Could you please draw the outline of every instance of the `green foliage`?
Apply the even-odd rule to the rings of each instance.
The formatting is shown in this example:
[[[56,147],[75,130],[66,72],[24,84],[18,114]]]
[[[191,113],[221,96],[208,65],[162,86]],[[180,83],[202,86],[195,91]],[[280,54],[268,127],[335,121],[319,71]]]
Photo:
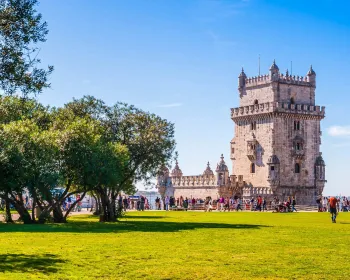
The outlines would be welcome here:
[[[47,70],[36,67],[41,61],[37,57],[39,50],[37,44],[46,41],[46,37],[48,33],[47,23],[42,21],[42,15],[34,9],[37,4],[37,0],[0,0],[0,88],[7,94],[11,95],[19,91],[25,96],[35,93],[39,93],[45,88],[49,87],[48,76],[53,72],[53,66],[48,66]]]
[[[135,182],[139,180],[149,180],[156,172],[163,163],[170,160],[175,146],[173,125],[155,115],[145,112],[124,104],[118,104],[113,107],[106,106],[103,102],[92,97],[88,97],[68,103],[63,108],[53,109],[43,106],[34,100],[11,97],[1,97],[0,102],[0,197],[13,204],[25,223],[34,222],[34,218],[25,207],[23,200],[23,195],[28,192],[42,212],[39,221],[44,222],[50,213],[54,213],[54,222],[64,222],[74,204],[64,215],[60,206],[67,197],[80,193],[83,197],[87,192],[94,193],[100,202],[105,221],[115,221],[120,214],[116,206],[116,199],[119,192],[133,192]],[[65,188],[62,194],[53,196],[53,189],[60,185]]]

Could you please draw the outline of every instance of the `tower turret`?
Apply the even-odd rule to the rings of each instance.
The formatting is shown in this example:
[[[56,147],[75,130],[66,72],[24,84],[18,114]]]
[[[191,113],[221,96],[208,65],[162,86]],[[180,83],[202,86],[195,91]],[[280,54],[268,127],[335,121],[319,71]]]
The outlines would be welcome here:
[[[313,87],[316,87],[316,74],[312,67],[312,65],[311,65],[309,70],[307,74],[308,80],[308,82],[312,84]]]
[[[228,183],[229,174],[227,165],[225,163],[223,154],[222,153],[221,158],[220,162],[217,165],[216,171],[217,175],[218,183],[219,186],[224,185]]]
[[[171,173],[171,176],[174,177],[181,177],[183,174],[180,168],[179,167],[177,159],[175,165],[175,166]]]
[[[247,76],[246,75],[242,66],[242,70],[238,78],[238,85],[239,89],[244,88],[245,86]]]
[[[243,95],[245,89],[246,81],[247,77],[244,71],[243,67],[242,66],[242,70],[238,78],[238,90],[241,96]]]
[[[274,59],[272,66],[271,64],[271,66],[269,70],[270,70],[270,76],[271,80],[277,80],[278,78],[279,72],[279,68],[276,64]]]
[[[203,173],[204,176],[210,176],[214,175],[214,174],[210,167],[210,163],[208,161],[207,166],[207,167]]]

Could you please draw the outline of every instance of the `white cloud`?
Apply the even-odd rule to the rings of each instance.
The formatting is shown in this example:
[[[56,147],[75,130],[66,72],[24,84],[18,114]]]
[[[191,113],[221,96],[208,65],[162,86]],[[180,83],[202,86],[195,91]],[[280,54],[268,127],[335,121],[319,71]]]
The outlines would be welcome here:
[[[328,133],[330,136],[339,137],[346,136],[350,136],[350,126],[332,126],[328,128]]]
[[[164,104],[156,106],[156,107],[161,108],[165,108],[178,107],[182,106],[182,103],[171,103],[169,104]]]

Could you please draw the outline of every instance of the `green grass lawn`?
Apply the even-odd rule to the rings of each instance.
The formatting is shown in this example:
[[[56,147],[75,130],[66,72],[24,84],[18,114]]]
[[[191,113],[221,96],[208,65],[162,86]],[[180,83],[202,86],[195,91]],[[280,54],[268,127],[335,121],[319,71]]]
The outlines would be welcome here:
[[[71,217],[68,224],[60,225],[53,224],[43,225],[0,224],[0,279],[350,279],[350,213],[340,213],[336,224],[332,224],[328,213],[292,213],[288,214],[262,213],[151,212],[141,213],[135,212],[130,213],[118,224],[99,224],[96,217],[84,215]]]

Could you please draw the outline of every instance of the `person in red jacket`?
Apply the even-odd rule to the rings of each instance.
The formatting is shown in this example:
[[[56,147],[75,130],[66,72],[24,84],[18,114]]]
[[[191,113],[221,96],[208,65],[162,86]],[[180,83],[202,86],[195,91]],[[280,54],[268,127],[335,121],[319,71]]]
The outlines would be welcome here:
[[[332,219],[332,222],[335,223],[336,223],[337,210],[337,206],[338,200],[337,198],[332,196],[332,197],[329,198],[329,202],[330,212],[332,216],[331,215]]]

